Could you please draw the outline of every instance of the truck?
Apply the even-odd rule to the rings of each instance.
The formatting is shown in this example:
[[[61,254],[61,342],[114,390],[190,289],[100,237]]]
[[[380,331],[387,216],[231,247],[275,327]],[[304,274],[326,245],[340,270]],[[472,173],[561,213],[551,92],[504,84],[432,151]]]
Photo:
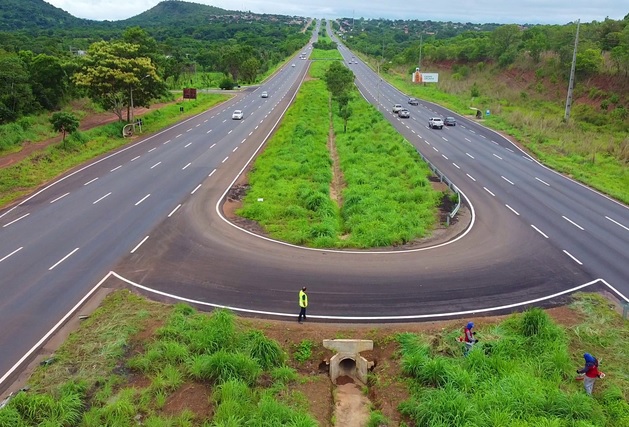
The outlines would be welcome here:
[[[435,128],[442,129],[444,125],[443,120],[439,117],[430,117],[428,121],[428,127],[433,129]]]

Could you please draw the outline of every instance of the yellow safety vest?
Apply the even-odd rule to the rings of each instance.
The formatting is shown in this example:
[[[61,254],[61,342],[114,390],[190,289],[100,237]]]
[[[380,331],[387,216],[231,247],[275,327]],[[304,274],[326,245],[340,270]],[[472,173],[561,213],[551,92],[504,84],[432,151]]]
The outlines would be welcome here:
[[[300,290],[299,295],[299,305],[304,308],[308,306],[308,298],[306,293],[302,290]]]

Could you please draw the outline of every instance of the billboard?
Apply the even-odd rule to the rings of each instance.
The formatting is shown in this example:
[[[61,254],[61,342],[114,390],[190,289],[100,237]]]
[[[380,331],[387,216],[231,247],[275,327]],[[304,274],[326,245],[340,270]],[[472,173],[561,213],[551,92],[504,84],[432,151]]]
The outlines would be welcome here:
[[[197,97],[197,92],[196,88],[184,88],[183,91],[183,98],[186,99],[196,99]]]
[[[412,77],[412,82],[415,83],[434,83],[438,82],[438,73],[423,73],[419,71],[419,68],[416,68],[415,72],[413,72]]]

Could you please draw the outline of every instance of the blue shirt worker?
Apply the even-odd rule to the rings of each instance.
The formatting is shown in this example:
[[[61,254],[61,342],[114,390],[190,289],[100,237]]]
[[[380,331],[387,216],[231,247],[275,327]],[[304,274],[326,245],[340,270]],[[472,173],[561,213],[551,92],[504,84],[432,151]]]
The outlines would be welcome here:
[[[307,289],[308,288],[304,287],[300,290],[299,295],[299,300],[300,312],[298,318],[298,322],[302,324],[302,316],[304,321],[306,320],[306,309],[308,305],[308,298],[306,292]]]

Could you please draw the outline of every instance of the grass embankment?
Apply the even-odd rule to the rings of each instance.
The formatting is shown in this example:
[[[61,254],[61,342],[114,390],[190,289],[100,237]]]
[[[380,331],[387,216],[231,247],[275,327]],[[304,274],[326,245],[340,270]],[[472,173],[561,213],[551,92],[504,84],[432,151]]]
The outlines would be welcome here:
[[[66,171],[84,162],[129,143],[129,139],[122,138],[122,129],[125,123],[119,122],[98,127],[82,132],[76,132],[66,138],[65,148],[62,143],[48,147],[42,152],[37,153],[20,162],[6,168],[0,169],[0,207],[22,196],[31,192],[37,187]],[[173,124],[185,118],[201,112],[227,99],[227,95],[213,95],[199,94],[197,99],[173,104],[142,116],[144,133],[154,132]],[[185,107],[185,113],[180,113],[180,105]]]
[[[550,167],[629,204],[629,147],[628,126],[608,115],[604,120],[609,122],[609,126],[602,126],[591,123],[592,108],[576,103],[572,115],[573,119],[567,124],[563,122],[564,108],[562,104],[548,99],[541,81],[532,85],[536,90],[522,90],[496,81],[496,76],[491,74],[489,70],[474,72],[467,79],[461,79],[448,70],[440,70],[440,80],[438,85],[429,84],[421,86],[410,83],[408,76],[393,73],[385,74],[385,78],[403,92],[415,97],[438,103],[463,115],[472,115],[476,113],[470,107],[480,108],[484,112],[490,110],[490,116],[484,116],[484,125],[513,136],[541,161]]]
[[[443,426],[613,426],[629,425],[629,367],[629,332],[628,323],[606,307],[607,302],[596,295],[583,295],[573,305],[575,310],[586,317],[586,321],[568,329],[554,323],[544,311],[535,309],[513,316],[498,324],[481,329],[482,341],[464,358],[460,357],[460,351],[452,344],[460,330],[446,332],[431,344],[425,338],[409,334],[399,334],[402,370],[410,379],[411,398],[400,405],[400,411],[418,425]],[[604,361],[600,369],[609,374],[607,378],[596,383],[594,399],[584,393],[582,381],[575,381],[575,370],[583,365],[583,352],[590,352]]]
[[[434,191],[429,182],[430,171],[415,151],[375,109],[356,94],[350,106],[354,112],[349,121],[347,133],[342,133],[341,119],[335,116],[336,146],[345,186],[341,191],[341,201],[338,205],[330,196],[330,187],[333,176],[331,153],[327,146],[330,124],[329,94],[322,78],[329,64],[313,62],[309,75],[314,79],[305,81],[293,105],[288,111],[280,127],[256,161],[249,175],[250,188],[238,213],[244,217],[257,221],[272,237],[296,244],[318,247],[357,247],[362,248],[403,244],[429,233],[437,220],[436,209],[443,194]]]
[[[610,309],[609,302],[595,294],[579,294],[568,308],[554,309],[555,322],[539,309],[503,318],[475,319],[481,341],[466,358],[457,340],[464,320],[382,328],[310,324],[298,334],[285,323],[240,319],[225,310],[203,315],[184,305],[166,306],[120,290],[109,295],[95,312],[68,339],[55,354],[54,362],[37,368],[29,380],[29,392],[19,393],[0,413],[0,426],[15,427],[35,425],[130,426],[141,424],[149,427],[200,426],[315,426],[313,409],[324,412],[321,402],[330,402],[335,389],[326,386],[327,376],[316,368],[322,357],[332,356],[321,345],[324,337],[373,339],[378,361],[364,390],[372,399],[373,411],[369,426],[530,426],[616,427],[629,425],[629,322]],[[602,361],[601,368],[608,376],[596,382],[593,398],[586,395],[581,381],[575,381],[575,370],[583,365],[583,352],[590,352]],[[322,427],[333,425],[333,420],[316,415]],[[266,331],[266,336],[252,324]],[[310,399],[299,390],[308,391]]]

